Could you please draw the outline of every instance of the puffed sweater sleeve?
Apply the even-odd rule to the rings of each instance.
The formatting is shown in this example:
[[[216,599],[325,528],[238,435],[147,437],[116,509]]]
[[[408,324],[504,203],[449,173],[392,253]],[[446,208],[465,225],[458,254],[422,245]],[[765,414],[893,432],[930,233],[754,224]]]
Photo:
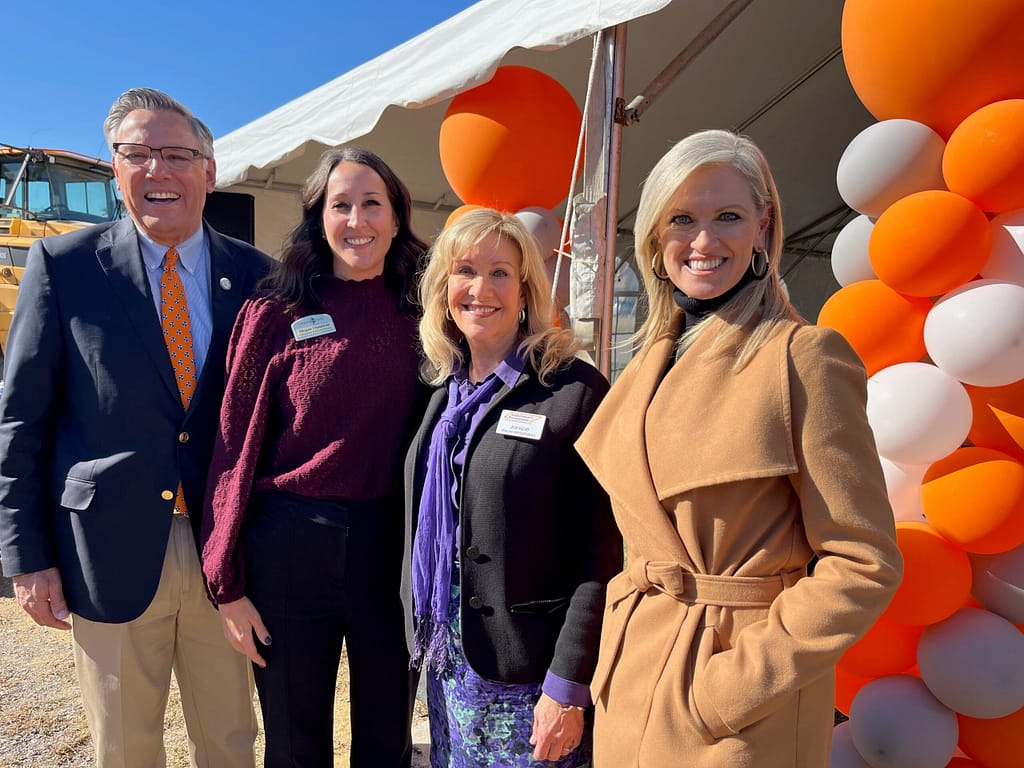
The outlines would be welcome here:
[[[740,731],[783,705],[791,694],[829,673],[843,652],[866,632],[886,608],[902,577],[902,558],[895,539],[894,524],[872,432],[866,418],[866,378],[860,361],[844,339],[829,329],[811,326],[798,329],[790,343],[788,369],[792,436],[798,470],[788,478],[798,496],[806,539],[818,559],[811,574],[780,594],[771,605],[766,619],[747,626],[739,633],[732,648],[712,656],[694,683],[695,704],[709,736],[715,739]]]
[[[245,595],[245,576],[239,536],[270,414],[276,360],[280,355],[278,334],[273,331],[281,322],[282,309],[278,303],[255,297],[244,304],[234,326],[228,349],[225,392],[209,475],[201,532],[203,571],[210,599],[217,605],[237,600]]]

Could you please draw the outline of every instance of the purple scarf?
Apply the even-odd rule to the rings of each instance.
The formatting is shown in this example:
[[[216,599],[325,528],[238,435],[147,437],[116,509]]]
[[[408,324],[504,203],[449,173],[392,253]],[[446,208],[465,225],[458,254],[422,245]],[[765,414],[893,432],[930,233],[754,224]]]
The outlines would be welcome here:
[[[425,480],[418,513],[418,523],[413,546],[412,571],[416,626],[412,667],[418,668],[425,664],[430,669],[445,671],[452,661],[447,642],[451,583],[455,546],[456,514],[452,497],[456,481],[450,461],[461,433],[467,432],[467,427],[460,428],[462,421],[470,417],[480,402],[489,400],[503,382],[500,377],[493,373],[464,400],[459,401],[459,384],[453,376],[449,381],[447,405],[432,433],[427,455]]]

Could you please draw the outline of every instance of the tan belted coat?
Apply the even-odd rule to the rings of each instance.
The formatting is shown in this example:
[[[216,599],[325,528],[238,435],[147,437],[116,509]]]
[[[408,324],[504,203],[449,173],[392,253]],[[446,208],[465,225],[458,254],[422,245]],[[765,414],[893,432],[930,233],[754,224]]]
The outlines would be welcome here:
[[[824,768],[828,763],[833,711],[834,666],[841,653],[865,632],[885,608],[900,580],[902,563],[875,444],[865,415],[866,383],[862,364],[845,341],[829,329],[786,322],[740,373],[732,373],[733,356],[702,357],[707,340],[700,339],[670,368],[683,314],[678,311],[671,334],[640,352],[618,379],[576,446],[609,495],[627,547],[628,568],[609,583],[598,665],[591,688],[596,703],[595,768],[703,768]],[[819,558],[810,577],[804,574],[813,554]]]

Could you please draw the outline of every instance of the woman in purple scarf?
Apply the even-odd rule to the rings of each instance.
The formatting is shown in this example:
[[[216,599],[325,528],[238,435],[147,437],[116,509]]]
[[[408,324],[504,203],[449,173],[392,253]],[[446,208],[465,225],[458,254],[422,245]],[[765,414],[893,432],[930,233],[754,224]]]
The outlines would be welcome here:
[[[551,327],[550,286],[534,239],[516,217],[483,208],[463,215],[440,235],[421,283],[424,378],[437,387],[406,460],[406,550],[403,571],[403,597],[412,665],[427,669],[432,767],[531,766],[547,760],[568,768],[590,761],[589,684],[594,670],[606,581],[622,567],[622,545],[606,497],[572,447],[609,386],[598,371],[575,357],[577,347],[570,332]]]

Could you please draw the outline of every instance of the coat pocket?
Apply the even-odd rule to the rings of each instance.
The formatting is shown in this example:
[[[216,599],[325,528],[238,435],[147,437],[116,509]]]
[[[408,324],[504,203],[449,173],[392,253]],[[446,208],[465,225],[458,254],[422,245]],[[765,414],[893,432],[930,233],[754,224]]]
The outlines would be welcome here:
[[[78,511],[83,511],[89,508],[95,494],[96,486],[94,481],[68,476],[65,480],[64,488],[61,495],[60,504],[66,508]]]
[[[735,734],[721,719],[711,703],[702,696],[702,675],[712,657],[721,650],[716,628],[706,625],[700,628],[696,641],[696,646],[691,667],[688,697],[688,709],[694,716],[696,727],[704,743],[710,745],[722,737]]]
[[[517,614],[548,615],[555,613],[566,608],[569,604],[570,600],[567,596],[563,598],[558,598],[537,600],[512,604],[509,607],[510,613]]]

